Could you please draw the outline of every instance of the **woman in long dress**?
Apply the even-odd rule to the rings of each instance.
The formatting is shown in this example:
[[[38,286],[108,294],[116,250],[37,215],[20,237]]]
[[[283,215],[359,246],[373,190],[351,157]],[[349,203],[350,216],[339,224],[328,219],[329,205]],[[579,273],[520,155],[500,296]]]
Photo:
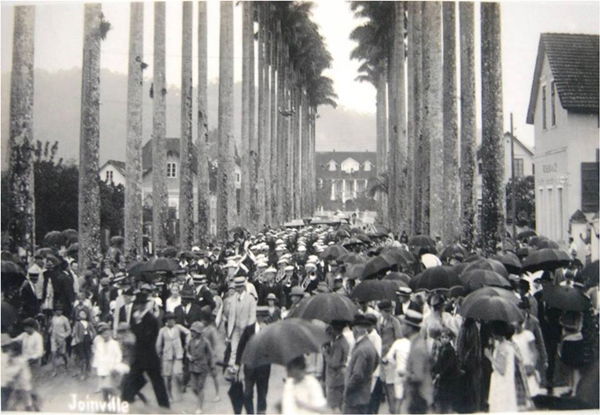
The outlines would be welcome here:
[[[531,402],[525,373],[517,346],[511,340],[514,333],[514,329],[510,324],[500,321],[494,321],[491,325],[491,329],[494,340],[494,349],[491,358],[493,371],[491,375],[488,403],[489,403],[489,412],[515,412],[531,408]]]

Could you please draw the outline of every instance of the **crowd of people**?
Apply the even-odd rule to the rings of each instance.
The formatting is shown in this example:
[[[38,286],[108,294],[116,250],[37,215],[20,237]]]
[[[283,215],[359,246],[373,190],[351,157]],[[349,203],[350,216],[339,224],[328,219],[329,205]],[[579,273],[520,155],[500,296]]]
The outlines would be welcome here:
[[[111,247],[103,260],[79,270],[77,256],[62,249],[40,249],[28,263],[4,251],[1,258],[27,270],[23,280],[12,293],[3,288],[2,343],[2,409],[41,410],[41,401],[35,389],[42,367],[51,367],[51,376],[95,377],[104,401],[117,397],[126,402],[150,401],[141,390],[150,380],[158,405],[167,409],[189,391],[196,396],[198,413],[205,408],[205,384],[209,377],[216,391],[213,399],[221,399],[219,388],[221,377],[230,383],[230,397],[234,386],[241,385],[241,406],[234,404],[234,412],[261,413],[280,411],[285,414],[322,413],[379,413],[381,404],[391,413],[509,412],[534,408],[534,396],[566,398],[598,407],[598,325],[597,286],[583,280],[580,261],[531,273],[511,270],[503,287],[517,299],[522,318],[490,320],[463,317],[460,306],[468,293],[459,289],[423,289],[410,283],[398,282],[394,291],[378,299],[362,300],[354,295],[355,289],[365,279],[412,280],[425,269],[443,266],[460,274],[466,263],[486,259],[482,252],[469,252],[457,243],[445,248],[440,241],[414,245],[405,233],[398,237],[383,231],[370,232],[349,226],[309,225],[295,228],[267,229],[253,235],[240,229],[229,242],[194,247],[187,253],[169,247],[140,262],[127,263],[118,243]],[[279,408],[267,408],[271,365],[251,366],[241,363],[249,341],[268,325],[296,315],[308,297],[331,292],[354,300],[358,313],[348,320],[331,320],[323,315],[329,337],[319,352],[295,357],[287,363],[287,375]],[[578,312],[548,306],[544,294],[545,285],[567,286],[579,291],[589,304]],[[369,275],[361,265],[390,248],[406,251],[406,260],[384,266]],[[579,395],[591,375],[596,388],[595,403]],[[514,257],[537,248],[526,237],[514,251]]]

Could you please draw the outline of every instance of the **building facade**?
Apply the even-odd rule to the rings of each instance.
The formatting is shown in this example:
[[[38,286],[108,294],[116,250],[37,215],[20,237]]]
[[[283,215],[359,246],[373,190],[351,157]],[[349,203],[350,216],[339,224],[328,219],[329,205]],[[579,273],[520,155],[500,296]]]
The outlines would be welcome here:
[[[587,242],[592,246],[592,257],[598,259],[598,188],[599,108],[598,35],[543,33],[540,39],[527,117],[527,122],[534,125],[535,137],[535,166],[536,227],[538,232],[566,246],[570,235],[579,244],[578,252],[585,252]],[[582,228],[572,226],[570,219],[575,216],[581,222],[581,216],[575,214],[579,211],[585,215],[585,232],[577,232]]]
[[[369,181],[377,177],[376,152],[339,152],[334,151],[330,152],[316,152],[317,210],[322,212],[349,211],[347,212],[376,211],[375,200],[368,195]]]
[[[113,184],[116,186],[121,185],[125,186],[125,179],[126,171],[124,162],[115,160],[109,160],[101,166],[99,170],[99,175],[101,180],[108,184]]]

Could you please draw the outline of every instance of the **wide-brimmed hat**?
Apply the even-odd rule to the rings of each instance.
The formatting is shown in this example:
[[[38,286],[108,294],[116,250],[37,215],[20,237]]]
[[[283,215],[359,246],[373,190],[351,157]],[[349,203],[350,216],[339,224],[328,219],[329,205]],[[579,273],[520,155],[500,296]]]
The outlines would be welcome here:
[[[420,328],[423,320],[423,315],[419,312],[415,310],[410,309],[406,309],[408,310],[405,310],[404,314],[399,317],[400,321],[412,326],[416,328]]]
[[[356,314],[353,321],[352,320],[351,326],[366,327],[371,327],[372,324],[370,319],[368,319],[365,315],[361,314]]]
[[[193,274],[192,276],[193,282],[198,284],[205,283],[208,281],[207,276],[204,274]]]
[[[303,297],[305,293],[301,286],[293,286],[290,292],[290,296],[301,296]]]
[[[234,278],[233,281],[235,287],[244,287],[246,283],[246,277],[242,276],[238,276]]]
[[[316,269],[317,269],[317,267],[315,263],[311,262],[307,262],[305,265],[305,269],[311,268]]]
[[[403,295],[409,295],[412,293],[412,289],[411,289],[408,287],[400,287],[396,290],[396,294]]]
[[[108,324],[104,322],[100,322],[97,326],[97,328],[96,330],[98,334],[102,334],[105,331],[110,330],[110,328]]]
[[[277,269],[276,269],[272,267],[268,267],[264,272],[264,274],[271,273],[275,274],[277,273]]]
[[[273,293],[269,293],[266,298],[267,302],[269,300],[274,300],[272,301],[278,302],[278,300],[277,296]]]
[[[285,271],[294,271],[294,266],[290,265],[289,265],[285,267],[284,270]]]

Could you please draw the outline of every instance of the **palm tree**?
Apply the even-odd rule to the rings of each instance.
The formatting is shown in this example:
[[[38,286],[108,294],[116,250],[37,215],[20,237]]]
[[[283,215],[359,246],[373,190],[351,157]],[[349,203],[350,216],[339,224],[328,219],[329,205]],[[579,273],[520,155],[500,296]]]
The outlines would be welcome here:
[[[208,117],[207,86],[208,82],[207,75],[207,5],[206,1],[199,1],[198,6],[198,110],[197,148],[198,152],[197,157],[197,173],[198,181],[197,185],[198,203],[198,240],[202,243],[206,243],[209,232],[210,225],[210,216],[209,199],[210,195],[209,180],[208,143]]]
[[[25,249],[28,253],[32,254],[35,246],[35,214],[34,191],[33,148],[33,114],[34,92],[34,50],[35,6],[14,6],[14,26],[10,105],[9,168],[10,203],[9,207],[10,217],[9,222],[10,248],[11,252],[16,252],[18,247]]]
[[[127,110],[127,138],[126,161],[125,208],[124,222],[125,228],[125,254],[132,262],[138,256],[143,254],[143,234],[142,201],[141,189],[142,183],[141,149],[142,143],[142,124],[143,64],[143,16],[144,12],[143,3],[139,2],[131,2],[130,7],[129,61],[128,67]]]
[[[240,201],[240,222],[247,225],[253,230],[251,207],[251,189],[254,182],[251,177],[250,154],[250,113],[254,108],[250,101],[250,90],[254,83],[254,79],[250,77],[250,68],[255,64],[250,59],[250,50],[254,48],[253,31],[253,4],[250,0],[242,4],[243,9],[242,28],[242,114],[241,137],[241,178]],[[259,108],[261,108],[262,100],[262,78],[260,75],[262,68],[261,43],[259,39]],[[261,134],[261,124],[259,120],[259,137]],[[258,190],[262,195],[261,187],[259,183]]]
[[[153,189],[152,196],[153,232],[154,250],[163,249],[166,245],[166,238],[168,214],[168,201],[165,177],[166,159],[166,145],[165,141],[166,131],[166,108],[165,53],[166,44],[165,1],[154,2],[154,54],[153,77],[153,117],[152,164],[152,181]]]
[[[425,179],[423,189],[423,232],[428,233],[432,231],[441,233],[443,229],[443,216],[441,195],[443,191],[442,171],[443,167],[442,95],[441,19],[441,7],[440,2],[427,2],[423,4],[422,22],[423,44],[423,79],[424,97],[423,130],[423,147],[424,169],[421,173],[424,178],[429,177],[429,182]],[[427,167],[427,159],[430,163]]]
[[[101,43],[111,25],[103,19],[101,4],[97,3],[85,4],[84,11],[84,40],[83,44],[81,121],[80,136],[78,219],[79,264],[84,270],[91,262],[98,261],[101,256],[100,231],[100,203],[98,171],[98,156],[100,131],[99,127],[100,105],[100,57]]]
[[[474,200],[474,188],[475,162],[474,151],[476,128],[475,83],[474,34],[474,4],[470,2],[460,2],[459,7],[460,42],[461,94],[461,166],[460,170],[461,178],[461,203],[462,235],[467,249],[472,249],[475,211]]]
[[[179,199],[179,216],[180,248],[184,250],[190,249],[194,241],[194,217],[193,170],[192,170],[194,150],[192,138],[192,37],[193,2],[184,0],[182,11],[182,71],[181,94],[181,133],[180,144]]]
[[[228,227],[234,225],[237,214],[237,201],[233,174],[234,170],[233,108],[233,1],[221,1],[220,6],[220,35],[219,74],[219,94],[218,117],[219,152],[217,186],[217,234],[220,239],[227,239]]]
[[[455,26],[456,22],[455,13],[456,6],[454,2],[443,2],[443,135],[443,214],[445,243],[452,243],[457,241],[460,235],[459,206],[460,189],[458,171],[458,121],[456,95],[457,90],[456,83],[456,31]]]
[[[405,56],[404,33],[405,29],[404,2],[394,2],[394,9],[393,36],[393,45],[396,70],[394,84],[396,90],[394,94],[396,101],[395,105],[396,113],[396,142],[395,146],[396,156],[396,166],[395,170],[396,176],[394,182],[396,187],[395,192],[396,227],[398,234],[407,230],[409,224],[406,200],[407,180],[408,173],[407,168],[407,146],[406,113],[405,99],[406,95],[405,78]]]
[[[266,170],[269,163],[268,155],[270,147],[270,134],[267,134],[267,96],[268,92],[266,83],[267,79],[265,76],[267,70],[266,63],[266,45],[265,41],[266,33],[266,13],[268,5],[262,2],[258,9],[259,30],[258,35],[258,113],[257,136],[260,144],[256,146],[260,148],[260,154],[256,153],[259,165],[258,172],[258,177],[254,178],[257,184],[257,211],[258,217],[257,222],[257,226],[262,226],[267,220],[267,213],[265,207],[267,203],[267,198],[266,196],[269,178]]]
[[[278,184],[278,179],[277,175],[279,159],[278,154],[278,132],[277,128],[279,115],[278,108],[278,91],[277,76],[279,54],[278,53],[278,45],[276,37],[276,27],[271,12],[272,5],[269,3],[265,6],[268,15],[269,41],[270,87],[270,155],[269,166],[263,169],[269,173],[269,180],[267,185],[270,190],[267,190],[269,196],[267,201],[266,214],[266,220],[269,225],[277,223]]]
[[[504,147],[502,141],[503,120],[502,103],[501,31],[500,20],[500,5],[496,3],[481,3],[481,49],[482,71],[482,133],[481,156],[483,169],[482,174],[482,200],[481,223],[481,235],[485,251],[491,254],[496,251],[497,244],[502,241],[504,234],[504,204],[503,173]]]

